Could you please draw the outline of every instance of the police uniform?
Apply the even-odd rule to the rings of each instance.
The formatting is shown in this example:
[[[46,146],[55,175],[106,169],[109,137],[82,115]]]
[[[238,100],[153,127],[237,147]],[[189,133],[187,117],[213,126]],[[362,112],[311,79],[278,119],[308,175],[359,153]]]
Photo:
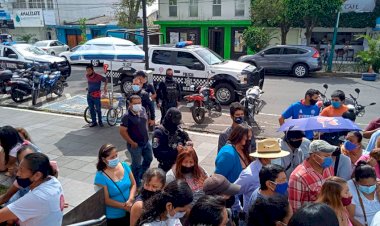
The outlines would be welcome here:
[[[161,122],[163,121],[162,120],[165,116],[167,111],[172,107],[177,107],[177,101],[179,101],[180,100],[181,92],[179,84],[172,78],[165,77],[165,81],[159,83],[157,91],[157,102],[158,104],[161,99]]]

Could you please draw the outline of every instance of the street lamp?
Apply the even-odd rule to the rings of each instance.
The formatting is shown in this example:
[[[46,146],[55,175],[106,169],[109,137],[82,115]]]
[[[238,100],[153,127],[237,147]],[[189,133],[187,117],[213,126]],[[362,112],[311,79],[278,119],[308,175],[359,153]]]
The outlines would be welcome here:
[[[143,24],[143,37],[144,35],[143,42],[143,49],[145,53],[145,70],[148,70],[149,68],[148,51],[148,43],[147,26],[147,21],[146,4],[146,0],[142,0],[142,8],[143,20],[142,18]]]

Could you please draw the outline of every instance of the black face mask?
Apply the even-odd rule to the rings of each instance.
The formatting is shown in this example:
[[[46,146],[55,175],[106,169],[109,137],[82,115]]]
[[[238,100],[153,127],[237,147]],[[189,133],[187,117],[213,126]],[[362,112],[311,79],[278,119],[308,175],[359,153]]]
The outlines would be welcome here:
[[[310,105],[315,105],[318,101],[319,100],[310,99]]]
[[[145,201],[149,199],[156,194],[160,192],[161,191],[150,191],[143,188],[141,191],[141,197],[143,201]]]
[[[242,117],[236,117],[235,119],[234,117],[234,122],[238,124],[242,124],[244,122],[244,118]]]
[[[181,172],[184,174],[192,173],[194,170],[194,166],[191,167],[181,166]]]
[[[166,79],[169,80],[173,80],[173,75],[170,75],[166,74]]]
[[[288,141],[288,142],[292,147],[297,149],[298,148],[300,147],[302,143],[302,139],[300,140],[295,141],[289,140]]]
[[[28,178],[21,178],[17,176],[16,179],[17,182],[19,186],[21,186],[23,188],[29,187],[32,183],[32,181]]]
[[[231,196],[230,198],[225,201],[226,205],[226,208],[230,208],[234,205],[235,201],[235,196]]]

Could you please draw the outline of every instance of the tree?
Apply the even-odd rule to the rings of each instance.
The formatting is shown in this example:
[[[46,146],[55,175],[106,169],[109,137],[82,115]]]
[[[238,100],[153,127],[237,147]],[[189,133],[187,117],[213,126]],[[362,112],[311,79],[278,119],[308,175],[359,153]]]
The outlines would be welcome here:
[[[131,28],[135,28],[137,24],[138,18],[138,13],[141,8],[142,4],[142,0],[121,0],[121,2],[117,8],[117,12],[116,14],[118,21],[118,25],[122,27]],[[151,5],[154,1],[155,0],[147,0],[147,5]]]
[[[252,0],[252,18],[253,24],[261,26],[279,27],[281,31],[281,44],[285,45],[286,43],[287,33],[289,32],[291,25],[290,21],[287,15],[287,6],[284,0]]]
[[[263,49],[269,45],[269,43],[274,37],[272,33],[266,30],[262,27],[250,27],[243,31],[243,38],[247,46],[248,47],[252,50],[256,52],[257,52]]]
[[[361,35],[356,38],[359,39],[363,38],[367,40],[368,44],[368,50],[361,51],[357,53],[357,57],[361,59],[364,63],[369,65],[369,71],[370,73],[372,69],[376,72],[380,71],[379,70],[380,64],[380,36],[376,38],[374,38],[368,35]]]
[[[78,44],[82,44],[86,42],[87,40],[86,29],[87,31],[87,24],[86,26],[87,19],[85,18],[80,18],[79,21],[79,27],[81,31],[81,35],[82,39],[80,43]]]
[[[314,27],[318,26],[321,22],[321,18],[335,18],[331,16],[336,15],[336,14],[342,5],[345,0],[284,0],[284,2],[288,8],[287,13],[290,19],[295,20],[302,19],[305,29],[306,29],[305,34],[307,42],[307,45],[310,45],[312,32]]]
[[[36,35],[28,33],[26,34],[24,34],[20,36],[20,40],[25,41],[23,42],[29,43],[31,39]]]

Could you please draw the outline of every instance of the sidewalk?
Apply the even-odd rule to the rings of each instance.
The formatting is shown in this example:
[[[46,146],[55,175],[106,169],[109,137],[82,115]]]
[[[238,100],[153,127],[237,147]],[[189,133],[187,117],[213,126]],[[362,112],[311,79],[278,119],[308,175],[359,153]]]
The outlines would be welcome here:
[[[112,143],[118,148],[120,159],[125,160],[130,163],[130,159],[129,154],[125,155],[126,146],[119,134],[119,127],[110,127],[106,125],[102,128],[98,127],[88,128],[83,117],[72,116],[18,109],[0,107],[0,125],[11,125],[15,127],[24,127],[30,134],[34,143],[41,148],[42,151],[48,155],[51,160],[57,161],[59,168],[59,176],[93,184],[94,177],[96,170],[97,157],[99,148],[105,143]],[[212,173],[214,170],[214,162],[217,151],[217,147],[218,135],[205,133],[189,132],[189,134],[194,143],[198,156],[200,164],[207,172]],[[150,166],[157,167],[157,162],[155,159]]]

